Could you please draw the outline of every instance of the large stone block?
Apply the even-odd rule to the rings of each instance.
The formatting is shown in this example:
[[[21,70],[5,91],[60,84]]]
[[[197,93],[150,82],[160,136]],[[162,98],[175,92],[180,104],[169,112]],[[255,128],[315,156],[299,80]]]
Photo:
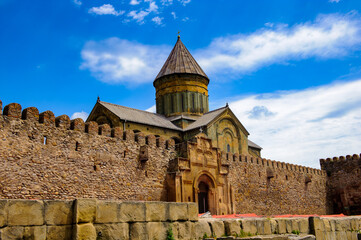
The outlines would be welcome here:
[[[147,202],[145,203],[146,215],[146,221],[150,222],[167,221],[167,205],[166,203],[158,202]]]
[[[146,217],[145,203],[143,202],[122,202],[124,203],[120,203],[119,214],[119,218],[120,222],[141,222],[145,221]]]
[[[350,219],[351,229],[352,231],[359,230],[359,228],[358,219],[356,218],[352,218]]]
[[[118,216],[119,208],[119,204],[121,203],[114,201],[98,201],[97,204],[96,217],[95,222],[98,223],[115,223],[119,222]]]
[[[7,225],[7,209],[8,201],[6,200],[0,200],[0,228],[6,225]]]
[[[217,220],[213,221],[209,221],[210,227],[211,227],[212,235],[213,233],[216,237],[220,237],[225,235],[225,227],[223,221]]]
[[[324,227],[324,230],[327,232],[331,232],[331,227],[329,219],[323,218],[325,219],[322,219]]]
[[[62,226],[47,226],[47,232],[46,234],[47,238],[45,239],[50,240],[60,240],[58,239],[65,240],[72,240],[73,230],[73,226],[71,225],[66,225]]]
[[[135,223],[131,223],[130,226],[130,233],[129,235],[131,240],[146,240],[148,239],[147,228],[147,224],[145,223],[141,223],[137,222]]]
[[[82,224],[78,224],[75,226],[74,237],[72,237],[76,240],[96,240],[97,237],[95,228],[93,224],[91,223],[84,223]]]
[[[241,228],[240,221],[238,220],[225,220],[224,223],[226,235],[232,236],[240,233]]]
[[[258,219],[260,220],[256,220],[257,232],[259,234],[263,235],[267,235],[271,234],[271,227],[270,220],[266,219]]]
[[[317,240],[326,240],[326,233],[324,231],[320,230],[315,230],[315,234],[314,234]],[[340,240],[342,239],[341,237]]]
[[[96,199],[76,199],[74,203],[74,212],[75,214],[74,219],[74,223],[82,223],[93,222],[95,218],[96,214]]]
[[[17,226],[13,227],[6,227],[0,230],[1,232],[1,236],[0,234],[1,240],[10,240],[19,239],[23,239],[24,229],[24,227],[20,226]]]
[[[175,237],[176,238],[180,240],[187,240],[191,239],[192,235],[191,236],[192,228],[192,224],[194,223],[186,221],[188,222],[177,222],[173,223],[174,228],[176,228]]]
[[[284,219],[276,219],[277,225],[277,233],[279,234],[283,234],[287,232],[286,225],[286,220]]]
[[[42,226],[37,226],[25,227],[24,230],[23,239],[40,240],[46,240],[46,226],[44,225]]]
[[[114,223],[112,224],[95,224],[95,227],[97,235],[97,240],[119,240],[117,239],[125,240],[129,240],[129,227],[128,223]]]
[[[30,200],[11,200],[8,204],[8,226],[29,225],[27,226],[43,225],[44,223],[44,205],[42,201]]]
[[[149,222],[146,224],[148,235],[148,239],[165,239],[167,238],[168,224],[169,223],[161,222]]]
[[[278,225],[276,220],[275,219],[271,219],[270,222],[271,230],[272,234],[278,234]]]
[[[325,227],[324,228],[324,223],[321,218],[317,217],[311,217],[310,220],[310,224],[313,224],[312,229],[317,230],[324,231]]]
[[[336,239],[339,240],[346,240],[346,239],[348,240],[346,232],[342,231],[337,231],[336,234]],[[317,237],[316,235],[316,239],[319,240]]]
[[[198,207],[197,203],[187,203],[188,205],[188,216],[190,221],[196,221],[198,220],[198,216],[199,210],[198,212]]]
[[[299,220],[299,229],[300,233],[309,233],[309,223],[308,218],[302,218],[300,219]]]
[[[67,225],[72,224],[73,216],[73,201],[58,201],[54,200],[56,201],[44,201],[45,207],[45,221],[46,225]]]
[[[189,218],[188,211],[188,207],[187,203],[170,203],[168,204],[169,208],[168,214],[168,220],[173,221],[187,221]]]
[[[256,234],[257,232],[257,225],[256,220],[252,219],[243,219],[242,221],[241,219],[242,229],[242,230],[246,233]]]
[[[209,225],[207,221],[202,219],[198,219],[200,220],[197,222],[192,223],[191,226],[192,232],[191,230],[192,235],[191,239],[198,240],[198,239],[202,239],[205,234],[207,234],[207,236],[211,236],[212,233]]]

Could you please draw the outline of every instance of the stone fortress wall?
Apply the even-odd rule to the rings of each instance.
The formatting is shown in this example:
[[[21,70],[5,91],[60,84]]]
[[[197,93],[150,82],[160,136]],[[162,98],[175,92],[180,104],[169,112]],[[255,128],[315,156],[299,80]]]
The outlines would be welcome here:
[[[232,219],[198,218],[198,211],[196,203],[135,202],[103,201],[92,199],[78,199],[72,200],[0,200],[0,239],[6,240],[15,239],[58,240],[69,240],[73,239],[78,240],[165,240],[171,228],[175,240],[197,240],[202,239],[206,236],[210,239],[233,239],[237,236],[246,237],[237,239],[266,239],[270,240],[289,239],[310,239],[325,240],[356,240],[361,228],[361,217],[321,217],[315,216],[309,217],[279,218],[263,218],[259,217]],[[223,236],[232,236],[233,238],[227,238]],[[254,238],[255,234],[260,237]]]
[[[350,155],[331,158],[323,159],[320,160],[321,168],[323,170],[327,173],[328,179],[328,189],[327,193],[329,200],[330,206],[329,212],[338,213],[350,214],[355,215],[361,215],[361,154],[359,155],[353,154],[355,155]]]
[[[141,133],[135,134],[131,131],[123,131],[119,128],[110,129],[107,124],[99,126],[94,122],[84,123],[82,119],[70,120],[68,116],[64,115],[55,118],[51,111],[46,111],[40,114],[36,108],[32,107],[22,110],[19,104],[13,103],[4,107],[3,114],[0,118],[0,198],[13,199],[64,199],[87,198],[158,201],[167,201],[165,182],[169,159],[174,155],[174,141],[161,138],[156,139],[153,135],[145,136]]]
[[[234,190],[234,194],[236,206],[236,212],[255,212],[265,215],[288,214],[327,214],[326,186],[327,176],[325,171],[297,165],[247,156],[239,156],[235,155],[228,157],[231,159],[230,163],[229,178]]]
[[[82,119],[71,120],[65,114],[57,117],[50,111],[40,113],[33,107],[22,110],[20,104],[12,103],[4,107],[0,120],[0,199],[67,199],[86,198],[149,201],[169,201],[167,179],[171,160],[185,155],[176,151],[175,144],[172,139],[157,138],[153,135],[144,136],[141,132],[134,134],[131,130],[124,131],[119,127],[111,128],[106,124],[98,126],[95,122],[84,123]],[[226,182],[231,188],[229,196],[233,203],[232,209],[238,213],[254,213],[267,215],[276,214],[319,214],[334,213],[327,203],[331,193],[327,187],[342,183],[348,179],[348,171],[354,170],[357,175],[360,168],[351,167],[358,161],[344,165],[329,161],[321,161],[323,171],[316,169],[244,155],[225,153],[217,148],[211,147],[216,153],[220,174],[227,175]],[[195,145],[194,141],[186,144]],[[333,175],[326,176],[331,171]],[[325,181],[331,181],[328,186]],[[355,179],[356,183],[361,178]],[[0,100],[0,110],[2,105]]]

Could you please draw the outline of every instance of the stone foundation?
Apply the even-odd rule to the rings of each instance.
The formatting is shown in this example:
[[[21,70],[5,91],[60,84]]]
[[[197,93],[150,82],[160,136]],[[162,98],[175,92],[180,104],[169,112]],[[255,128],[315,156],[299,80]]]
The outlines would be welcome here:
[[[4,240],[17,239],[32,239],[39,240],[60,239],[65,240],[69,239],[106,240],[112,239],[131,240],[155,240],[165,240],[171,228],[175,239],[231,239],[243,238],[248,239],[308,239],[314,239],[313,235],[318,240],[357,240],[357,235],[361,228],[361,217],[340,217],[336,218],[326,217],[266,218],[221,219],[213,218],[198,219],[198,210],[195,203],[143,202],[102,201],[94,199],[78,199],[69,201],[63,200],[0,200],[0,239]]]

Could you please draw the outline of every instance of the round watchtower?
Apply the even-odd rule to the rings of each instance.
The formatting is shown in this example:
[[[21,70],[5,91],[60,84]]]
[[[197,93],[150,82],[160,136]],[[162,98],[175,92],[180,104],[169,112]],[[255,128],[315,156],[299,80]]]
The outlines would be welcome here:
[[[209,80],[207,76],[186,48],[178,36],[177,41],[167,60],[158,74],[153,84],[156,90],[156,112],[165,116],[168,117],[180,115],[190,115],[199,116],[209,111],[208,96],[208,88]]]

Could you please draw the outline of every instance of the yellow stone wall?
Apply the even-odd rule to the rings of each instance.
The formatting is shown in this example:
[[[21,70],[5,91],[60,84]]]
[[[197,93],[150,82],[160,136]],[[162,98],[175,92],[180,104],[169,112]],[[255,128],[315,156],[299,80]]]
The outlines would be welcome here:
[[[206,135],[201,133],[195,137],[196,142],[191,142],[185,143],[187,153],[187,157],[177,159],[177,166],[180,173],[172,176],[176,179],[170,183],[175,184],[171,189],[176,192],[170,192],[169,195],[174,195],[174,201],[181,202],[198,202],[198,186],[201,181],[206,182],[210,189],[208,198],[210,211],[213,214],[226,214],[233,213],[233,208],[234,204],[232,199],[231,188],[227,178],[228,168],[219,161],[219,149],[212,147],[212,140],[207,137]]]
[[[158,79],[154,83],[156,90],[156,105],[157,113],[167,116],[189,115],[201,115],[209,111],[208,94],[208,87],[209,80],[204,77],[192,74],[171,74]]]
[[[227,145],[230,144],[230,152],[234,153],[245,154],[249,154],[248,149],[248,145],[247,134],[238,127],[233,119],[235,119],[227,112],[221,116],[212,124],[207,127],[206,133],[213,141],[213,145],[219,148],[223,151],[228,152]]]

